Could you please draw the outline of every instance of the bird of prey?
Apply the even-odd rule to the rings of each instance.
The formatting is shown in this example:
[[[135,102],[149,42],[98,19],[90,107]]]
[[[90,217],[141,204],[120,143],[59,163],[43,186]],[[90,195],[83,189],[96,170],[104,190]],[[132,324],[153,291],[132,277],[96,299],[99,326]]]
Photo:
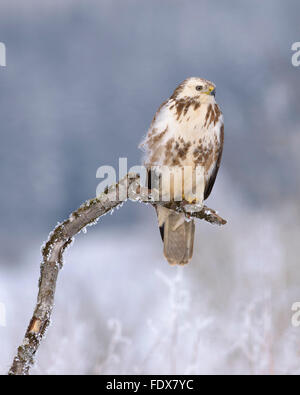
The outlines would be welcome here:
[[[149,178],[153,184],[156,174],[160,181],[160,198],[164,200],[169,199],[173,201],[184,200],[191,204],[203,205],[203,201],[208,198],[212,190],[219,168],[223,149],[224,135],[223,115],[215,99],[215,85],[209,80],[193,77],[187,79],[180,84],[169,98],[159,108],[154,117],[146,137],[141,145],[145,152],[144,164],[148,170]],[[192,257],[193,249],[195,225],[193,220],[187,218],[185,214],[157,205],[156,210],[161,234],[164,245],[164,254],[169,263],[181,265],[189,262]],[[184,171],[191,168],[190,172]],[[168,176],[164,178],[166,171]]]

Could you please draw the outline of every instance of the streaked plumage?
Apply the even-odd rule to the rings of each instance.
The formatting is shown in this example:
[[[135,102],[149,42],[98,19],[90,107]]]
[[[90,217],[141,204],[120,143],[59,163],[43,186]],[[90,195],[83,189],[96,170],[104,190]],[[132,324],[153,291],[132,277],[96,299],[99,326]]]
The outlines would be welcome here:
[[[223,146],[224,132],[222,112],[214,99],[215,85],[210,81],[199,78],[188,78],[176,88],[174,92],[168,100],[162,104],[155,115],[145,139],[141,145],[146,150],[145,165],[149,168],[157,166],[156,173],[163,177],[166,170],[171,172],[171,185],[163,185],[161,193],[163,197],[168,195],[170,199],[179,200],[184,199],[191,203],[201,204],[210,195],[220,164]],[[187,221],[184,215],[158,206],[157,211],[159,224],[164,242],[164,253],[169,262],[173,264],[183,264],[188,262],[192,256],[194,235],[194,221]],[[183,197],[181,179],[184,166],[190,166],[193,172],[198,174],[196,182],[195,175],[191,173],[183,178],[186,183]],[[196,199],[192,189],[197,185],[197,194]]]

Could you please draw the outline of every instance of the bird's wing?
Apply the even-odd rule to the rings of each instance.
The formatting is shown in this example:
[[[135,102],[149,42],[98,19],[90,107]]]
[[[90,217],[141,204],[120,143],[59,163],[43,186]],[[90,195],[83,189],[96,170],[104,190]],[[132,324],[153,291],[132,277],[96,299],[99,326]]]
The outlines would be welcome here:
[[[155,115],[146,136],[139,146],[139,147],[145,151],[144,163],[147,165],[161,165],[165,156],[165,146],[168,140],[172,134],[172,130],[174,130],[174,123],[173,116],[170,111],[170,100],[167,100],[160,106]]]
[[[216,159],[212,170],[208,179],[205,184],[204,196],[204,200],[206,200],[209,196],[211,192],[215,182],[219,169],[221,161],[223,148],[224,140],[224,127],[223,122],[220,127],[220,142]]]

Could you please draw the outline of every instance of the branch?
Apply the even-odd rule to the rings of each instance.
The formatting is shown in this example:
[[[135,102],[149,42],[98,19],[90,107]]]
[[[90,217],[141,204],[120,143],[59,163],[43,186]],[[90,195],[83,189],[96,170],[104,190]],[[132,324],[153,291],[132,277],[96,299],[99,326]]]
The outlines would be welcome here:
[[[42,250],[42,259],[39,283],[39,289],[36,306],[32,317],[24,337],[23,343],[18,349],[12,365],[9,372],[10,375],[27,375],[34,362],[34,358],[37,351],[49,325],[54,303],[54,298],[58,273],[63,264],[63,254],[67,247],[70,246],[74,236],[87,226],[96,223],[99,218],[119,205],[128,197],[132,200],[138,200],[149,203],[153,205],[162,205],[168,208],[181,212],[185,212],[188,217],[193,217],[205,220],[213,224],[225,225],[226,221],[218,215],[215,211],[204,206],[197,212],[187,211],[188,202],[153,202],[151,196],[151,192],[144,188],[140,188],[138,175],[130,173],[126,176],[118,183],[109,187],[102,194],[95,198],[87,201],[71,214],[69,218],[59,225],[51,232],[47,241]]]

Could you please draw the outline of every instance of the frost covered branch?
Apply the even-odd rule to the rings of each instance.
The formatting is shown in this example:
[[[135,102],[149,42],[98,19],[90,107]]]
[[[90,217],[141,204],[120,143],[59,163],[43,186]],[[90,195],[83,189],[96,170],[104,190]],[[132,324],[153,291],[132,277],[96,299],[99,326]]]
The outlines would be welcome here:
[[[50,234],[48,240],[42,249],[42,258],[38,297],[35,309],[24,338],[23,343],[18,349],[12,365],[9,372],[10,375],[27,375],[34,361],[35,355],[50,323],[51,315],[54,303],[54,298],[58,273],[63,264],[63,254],[67,247],[71,244],[73,237],[87,226],[94,224],[100,217],[121,204],[128,196],[130,200],[146,202],[155,205],[162,205],[171,209],[184,212],[188,202],[153,202],[150,191],[139,186],[139,176],[135,174],[128,174],[118,183],[109,187],[99,196],[86,202],[70,215],[68,219],[56,227]],[[213,224],[225,225],[226,221],[222,218],[213,210],[203,206],[196,213],[189,209],[187,216],[203,219]]]

